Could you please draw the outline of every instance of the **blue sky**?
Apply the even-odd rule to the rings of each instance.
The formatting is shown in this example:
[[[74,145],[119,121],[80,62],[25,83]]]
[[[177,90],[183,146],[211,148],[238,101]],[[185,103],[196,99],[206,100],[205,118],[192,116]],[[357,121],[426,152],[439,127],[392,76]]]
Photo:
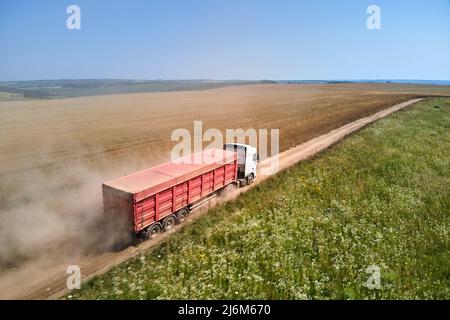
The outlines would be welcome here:
[[[76,78],[207,79],[421,79],[450,80],[450,0],[348,0],[344,1],[328,0],[305,1],[299,0],[137,0],[122,1],[108,0],[65,0],[42,1],[0,0],[0,81],[13,80]],[[66,29],[67,8],[71,3],[81,7],[81,30]],[[367,30],[367,7],[372,4],[380,5],[382,30]]]

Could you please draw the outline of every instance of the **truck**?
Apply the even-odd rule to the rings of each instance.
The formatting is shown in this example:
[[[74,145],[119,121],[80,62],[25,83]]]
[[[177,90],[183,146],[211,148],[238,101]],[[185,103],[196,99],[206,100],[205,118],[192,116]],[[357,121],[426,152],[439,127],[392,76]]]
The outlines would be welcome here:
[[[142,240],[150,239],[160,232],[169,230],[176,224],[181,223],[193,209],[201,204],[230,185],[241,187],[252,183],[256,177],[258,157],[257,149],[249,145],[233,143],[224,145],[223,149],[211,148],[198,153],[169,162],[106,182],[102,183],[103,207],[106,216],[121,219],[130,227],[131,234]]]

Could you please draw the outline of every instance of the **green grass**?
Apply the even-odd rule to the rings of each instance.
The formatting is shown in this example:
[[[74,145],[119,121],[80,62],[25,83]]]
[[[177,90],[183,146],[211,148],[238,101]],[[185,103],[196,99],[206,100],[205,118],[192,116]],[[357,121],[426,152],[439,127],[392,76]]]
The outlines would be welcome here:
[[[449,245],[450,181],[450,99],[437,98],[422,102],[372,125],[312,159],[282,172],[232,201],[214,209],[155,249],[118,266],[83,285],[81,290],[72,291],[70,298],[97,299],[237,299],[450,299]],[[381,290],[371,290],[366,287],[367,269],[371,264],[381,267]]]

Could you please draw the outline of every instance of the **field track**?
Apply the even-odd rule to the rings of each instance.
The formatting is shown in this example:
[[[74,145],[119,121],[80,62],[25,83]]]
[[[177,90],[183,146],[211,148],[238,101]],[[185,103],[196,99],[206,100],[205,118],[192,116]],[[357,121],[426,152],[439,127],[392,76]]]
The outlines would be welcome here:
[[[66,283],[67,275],[65,271],[68,264],[78,264],[81,269],[83,281],[106,272],[114,266],[159,244],[169,237],[171,233],[176,232],[206,212],[208,207],[216,205],[219,201],[213,201],[194,211],[183,224],[177,226],[169,232],[160,235],[155,239],[141,243],[137,246],[131,246],[120,252],[111,252],[81,257],[76,261],[65,261],[57,265],[34,261],[32,270],[45,270],[45,274],[27,271],[26,267],[12,277],[4,275],[0,279],[0,286],[2,290],[0,294],[0,299],[57,299],[67,294]],[[375,121],[422,100],[418,98],[398,104],[369,116],[354,121],[285,151],[279,154],[279,170],[284,169],[302,160],[306,159],[327,148],[354,132]],[[261,162],[261,167],[267,166],[272,159],[268,158]],[[246,191],[249,187],[237,190],[231,197]],[[254,185],[264,180],[268,176],[259,176]]]

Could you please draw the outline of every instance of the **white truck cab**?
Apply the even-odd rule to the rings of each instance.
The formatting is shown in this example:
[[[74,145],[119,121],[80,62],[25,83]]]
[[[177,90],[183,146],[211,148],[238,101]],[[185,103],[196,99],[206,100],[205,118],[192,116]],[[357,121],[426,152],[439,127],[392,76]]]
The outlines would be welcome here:
[[[238,156],[238,179],[240,186],[244,186],[252,183],[256,177],[257,167],[257,163],[259,160],[259,156],[257,152],[257,148],[244,144],[233,143],[231,144],[225,144],[223,149],[227,150],[237,152]]]

